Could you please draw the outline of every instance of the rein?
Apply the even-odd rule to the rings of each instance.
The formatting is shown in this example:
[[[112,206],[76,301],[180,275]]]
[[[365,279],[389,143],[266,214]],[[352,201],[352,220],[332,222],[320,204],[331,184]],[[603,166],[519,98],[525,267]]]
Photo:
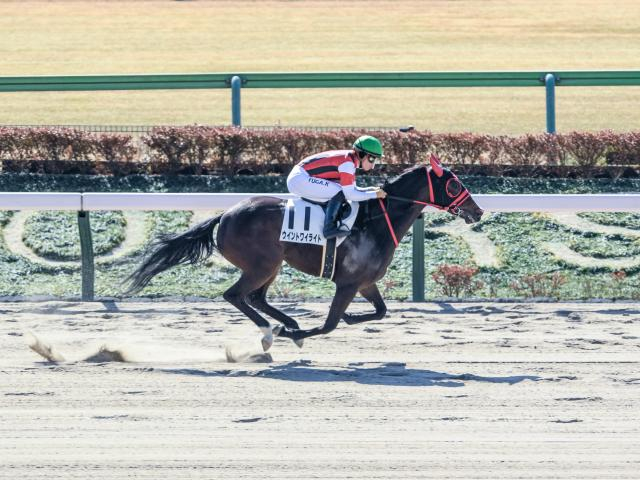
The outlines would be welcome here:
[[[471,196],[466,188],[462,188],[459,194],[455,196],[448,193],[449,183],[453,180],[459,183],[459,181],[455,175],[450,179],[448,181],[445,189],[450,197],[453,198],[452,202],[446,206],[442,206],[434,203],[435,199],[434,196],[433,187],[430,174],[431,169],[427,169],[426,171],[429,189],[429,202],[425,202],[405,197],[391,195],[387,195],[387,198],[400,201],[434,207],[435,208],[446,211],[455,215],[459,215],[459,207]]]
[[[382,199],[378,199],[379,201],[380,206],[383,212],[390,232],[395,246],[397,248],[399,244],[399,243],[396,236],[387,211],[384,205],[384,203]]]
[[[425,202],[409,198],[392,195],[387,195],[386,198],[399,201],[433,207],[442,210],[449,212],[453,215],[458,216],[460,212],[460,206],[471,196],[467,189],[463,187],[458,195],[450,195],[448,189],[450,181],[454,180],[459,183],[459,181],[455,175],[448,180],[445,188],[447,195],[454,199],[448,206],[442,206],[434,203],[435,199],[433,189],[430,173],[433,169],[427,168],[426,171],[429,190],[429,202]],[[397,248],[399,243],[396,236],[387,211],[382,200],[383,199],[379,199],[379,203],[385,217],[388,227],[396,248]]]

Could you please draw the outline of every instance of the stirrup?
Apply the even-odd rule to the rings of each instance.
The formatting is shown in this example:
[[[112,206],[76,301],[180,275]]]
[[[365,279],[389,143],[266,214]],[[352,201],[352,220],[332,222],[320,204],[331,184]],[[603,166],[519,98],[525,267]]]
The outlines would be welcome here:
[[[350,233],[349,229],[343,226],[331,226],[333,227],[323,229],[323,236],[327,239],[335,238],[335,237],[339,238],[345,236],[346,236]]]

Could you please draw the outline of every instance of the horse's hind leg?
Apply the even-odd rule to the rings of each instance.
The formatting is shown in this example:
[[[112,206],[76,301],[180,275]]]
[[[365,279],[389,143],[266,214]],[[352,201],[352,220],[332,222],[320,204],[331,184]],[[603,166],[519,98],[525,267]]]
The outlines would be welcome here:
[[[298,324],[295,320],[268,303],[266,299],[266,294],[269,287],[273,282],[277,276],[273,276],[268,282],[258,289],[252,292],[247,299],[247,302],[253,307],[254,307],[280,322],[286,327],[290,329],[294,329],[298,330],[300,328]],[[302,339],[294,341],[298,347],[302,348],[304,340]]]
[[[259,327],[263,334],[262,343],[264,351],[267,351],[271,346],[273,342],[273,335],[269,322],[247,303],[247,297],[253,292],[260,288],[274,275],[271,271],[266,275],[260,275],[250,272],[243,272],[239,280],[226,291],[223,294],[224,299],[233,305],[253,321]]]
[[[345,313],[343,316],[344,321],[349,325],[351,325],[374,320],[380,320],[385,316],[387,309],[384,300],[375,283],[359,290],[360,294],[373,305],[375,309],[375,313],[361,314],[351,314]]]
[[[298,324],[295,320],[268,303],[266,299],[266,292],[277,276],[274,276],[260,288],[252,292],[247,299],[249,304],[254,307],[280,322],[287,327],[291,329],[298,329],[300,328]]]

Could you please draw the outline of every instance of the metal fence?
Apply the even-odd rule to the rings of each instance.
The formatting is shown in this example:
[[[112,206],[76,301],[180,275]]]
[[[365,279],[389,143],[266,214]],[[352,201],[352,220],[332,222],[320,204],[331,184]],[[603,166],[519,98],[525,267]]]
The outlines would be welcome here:
[[[106,132],[111,133],[125,133],[142,134],[149,133],[152,129],[160,127],[181,127],[186,125],[90,125],[68,124],[40,124],[36,125],[16,124],[1,125],[4,127],[27,128],[67,128],[96,133]],[[338,126],[309,126],[260,125],[256,126],[244,126],[243,128],[250,130],[268,131],[282,129],[290,129],[322,132],[347,129],[352,130],[383,131],[397,131],[398,127],[387,127],[380,126],[376,127]],[[217,125],[197,124],[200,126],[216,128],[228,127],[228,125]]]
[[[179,74],[114,75],[60,76],[10,76],[0,77],[0,92],[69,91],[185,89],[231,89],[231,117],[233,125],[241,126],[241,89],[249,88],[397,88],[470,87],[544,87],[546,91],[547,132],[555,133],[555,87],[604,86],[640,86],[640,71],[562,71],[546,70],[522,72],[357,72],[351,73],[337,72],[315,73],[223,73]]]

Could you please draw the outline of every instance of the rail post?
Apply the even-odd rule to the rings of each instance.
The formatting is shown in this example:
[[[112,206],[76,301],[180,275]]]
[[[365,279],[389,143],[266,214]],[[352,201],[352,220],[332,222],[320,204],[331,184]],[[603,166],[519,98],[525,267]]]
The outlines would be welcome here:
[[[82,301],[94,301],[94,255],[93,251],[89,212],[87,211],[78,211],[78,223],[80,239],[81,253],[82,296]]]
[[[232,97],[232,125],[239,127],[241,126],[241,93],[242,79],[237,75],[232,77],[231,81]]]
[[[420,215],[413,224],[412,241],[413,254],[412,273],[412,296],[414,302],[424,302],[425,298],[424,289],[425,291],[425,277],[424,254],[424,233],[425,225],[423,215]]]
[[[555,111],[555,92],[556,78],[554,74],[549,73],[544,77],[546,92],[546,116],[547,132],[552,134],[556,133]]]

